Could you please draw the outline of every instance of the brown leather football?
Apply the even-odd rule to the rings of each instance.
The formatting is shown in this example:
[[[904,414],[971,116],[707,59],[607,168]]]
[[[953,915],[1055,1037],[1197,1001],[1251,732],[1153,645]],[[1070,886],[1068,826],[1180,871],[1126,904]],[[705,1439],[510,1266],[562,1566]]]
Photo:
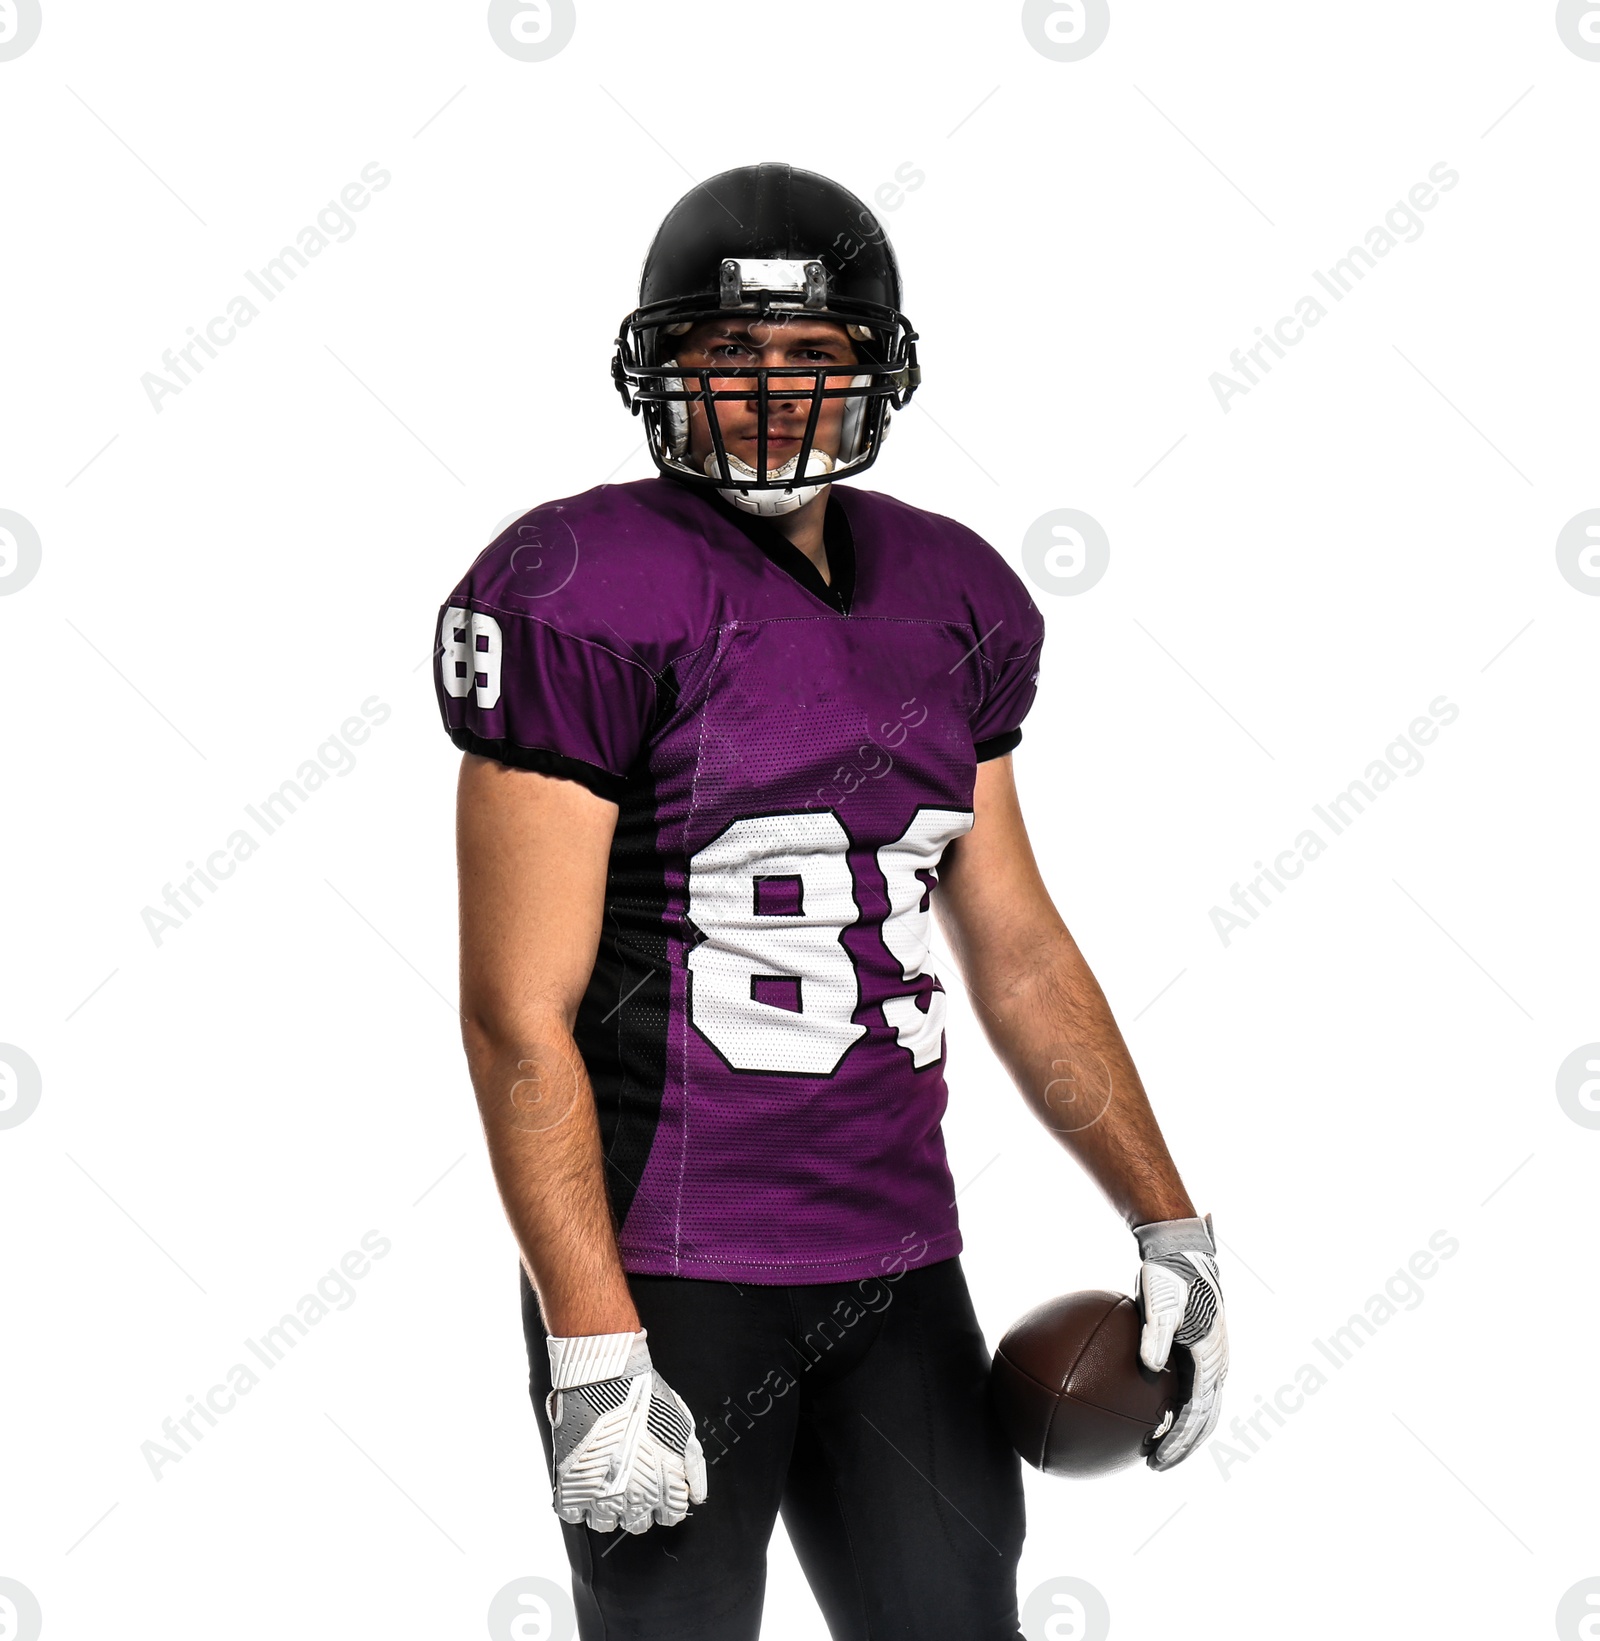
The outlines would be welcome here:
[[[1150,1452],[1155,1432],[1183,1402],[1179,1378],[1171,1367],[1154,1374],[1139,1361],[1140,1311],[1133,1300],[1117,1293],[1089,1290],[1055,1298],[1030,1311],[1005,1334],[994,1358],[990,1390],[999,1419],[1017,1452],[1025,1461],[1051,1475],[1090,1477],[1124,1467]]]

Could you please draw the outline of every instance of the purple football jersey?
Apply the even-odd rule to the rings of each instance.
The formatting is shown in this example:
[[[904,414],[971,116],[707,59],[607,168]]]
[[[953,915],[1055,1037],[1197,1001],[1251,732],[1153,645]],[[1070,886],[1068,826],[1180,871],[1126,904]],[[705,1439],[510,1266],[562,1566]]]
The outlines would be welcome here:
[[[666,478],[602,487],[530,511],[482,552],[441,612],[437,687],[445,724],[457,746],[516,766],[576,777],[619,804],[598,955],[575,1035],[594,1087],[623,1264],[628,1271],[771,1284],[845,1281],[954,1255],[962,1246],[943,1143],[945,994],[929,963],[931,899],[943,848],[971,826],[976,762],[1010,750],[1033,699],[1044,624],[1020,579],[991,547],[964,526],[873,492],[835,486],[827,507],[830,584],[775,528]]]

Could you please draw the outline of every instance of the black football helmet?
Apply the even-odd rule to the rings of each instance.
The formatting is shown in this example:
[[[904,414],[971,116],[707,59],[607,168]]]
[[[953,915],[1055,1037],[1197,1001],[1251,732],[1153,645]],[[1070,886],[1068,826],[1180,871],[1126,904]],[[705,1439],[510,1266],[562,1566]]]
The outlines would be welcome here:
[[[811,498],[823,482],[864,471],[877,458],[892,411],[907,405],[919,381],[915,333],[903,312],[897,260],[881,224],[860,199],[825,177],[778,162],[732,169],[698,185],[673,207],[658,230],[644,263],[638,307],[623,320],[613,362],[613,379],[626,406],[645,419],[650,453],[661,472],[720,491],[730,501],[751,512],[787,512]],[[724,315],[801,317],[840,323],[852,338],[859,360],[848,386],[829,387],[826,379],[842,375],[840,366],[726,366],[680,372],[675,365],[675,340],[702,321]],[[770,472],[766,448],[768,395],[810,398],[809,418],[798,454]],[[753,469],[728,453],[717,414],[718,401],[757,401],[758,461]],[[812,449],[824,399],[847,400],[838,457]],[[688,452],[689,403],[703,404],[714,449],[702,470]],[[728,386],[728,378],[750,381],[752,389]]]

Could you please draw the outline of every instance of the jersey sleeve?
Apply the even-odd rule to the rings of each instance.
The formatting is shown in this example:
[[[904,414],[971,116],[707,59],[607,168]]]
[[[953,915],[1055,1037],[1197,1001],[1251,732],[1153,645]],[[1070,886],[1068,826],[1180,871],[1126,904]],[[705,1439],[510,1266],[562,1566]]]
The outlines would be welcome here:
[[[628,772],[643,746],[655,705],[655,681],[644,666],[598,643],[518,612],[479,609],[465,600],[446,604],[440,616],[436,686],[445,729],[459,748],[516,767],[577,779],[603,797],[619,802]]]
[[[433,650],[433,683],[446,733],[460,749],[518,768],[579,781],[603,798],[620,803],[629,774],[646,745],[656,712],[656,683],[670,648],[637,612],[646,605],[637,594],[637,573],[619,559],[617,522],[609,517],[584,524],[586,554],[568,522],[576,510],[571,503],[540,506],[508,527],[478,556],[439,611]]]
[[[976,759],[980,762],[1009,753],[1023,739],[1021,726],[1035,699],[1044,634],[1043,618],[1017,577],[1006,565],[1002,600],[986,621],[996,624],[979,652],[983,659],[984,692],[970,723]]]

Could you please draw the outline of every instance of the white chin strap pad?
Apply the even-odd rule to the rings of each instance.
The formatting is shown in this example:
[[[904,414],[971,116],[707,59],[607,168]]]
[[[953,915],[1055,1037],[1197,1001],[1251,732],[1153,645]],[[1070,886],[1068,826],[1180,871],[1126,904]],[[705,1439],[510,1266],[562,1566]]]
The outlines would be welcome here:
[[[798,510],[819,495],[825,486],[826,480],[822,483],[804,483],[787,490],[777,489],[748,492],[737,489],[718,489],[718,494],[727,502],[745,512],[765,517],[778,516]],[[825,452],[813,449],[808,460],[808,477],[812,472],[831,473],[835,466],[834,459]],[[753,481],[759,477],[754,469],[730,453],[727,458],[729,472],[735,479]],[[770,471],[769,481],[782,481],[796,472],[798,457],[793,457],[780,468]],[[714,452],[705,459],[705,471],[713,478],[720,477],[719,463]]]

